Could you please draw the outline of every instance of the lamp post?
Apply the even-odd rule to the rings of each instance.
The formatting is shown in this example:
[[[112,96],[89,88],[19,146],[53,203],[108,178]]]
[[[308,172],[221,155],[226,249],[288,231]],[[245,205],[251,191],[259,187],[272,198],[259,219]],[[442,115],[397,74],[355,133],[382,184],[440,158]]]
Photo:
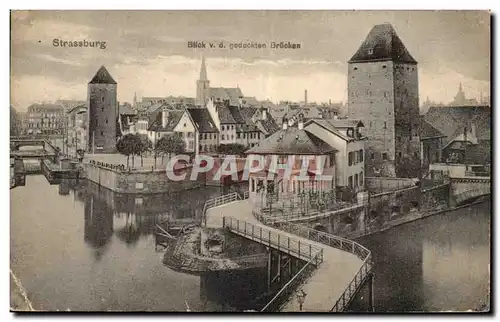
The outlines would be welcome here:
[[[299,304],[299,310],[302,311],[304,302],[305,302],[305,298],[307,294],[301,289],[296,296],[297,296],[297,300]]]

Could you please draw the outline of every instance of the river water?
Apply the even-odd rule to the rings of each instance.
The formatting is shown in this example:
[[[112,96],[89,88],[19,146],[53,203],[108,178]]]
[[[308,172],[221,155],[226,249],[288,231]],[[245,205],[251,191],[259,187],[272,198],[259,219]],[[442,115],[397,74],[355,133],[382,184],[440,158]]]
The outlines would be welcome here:
[[[188,306],[193,311],[228,311],[250,309],[254,299],[265,291],[266,279],[265,270],[212,274],[196,276],[172,271],[162,264],[163,253],[155,250],[154,225],[158,218],[180,218],[200,216],[204,200],[228,192],[214,187],[210,187],[169,195],[134,198],[118,195],[85,181],[64,183],[51,186],[42,175],[26,177],[26,186],[11,189],[11,269],[21,281],[35,309],[85,311],[89,310],[186,311]],[[372,250],[375,263],[375,306],[378,311],[438,310],[468,309],[484,303],[488,290],[489,239],[490,211],[489,204],[485,203],[398,227],[387,232],[365,238],[360,241]]]

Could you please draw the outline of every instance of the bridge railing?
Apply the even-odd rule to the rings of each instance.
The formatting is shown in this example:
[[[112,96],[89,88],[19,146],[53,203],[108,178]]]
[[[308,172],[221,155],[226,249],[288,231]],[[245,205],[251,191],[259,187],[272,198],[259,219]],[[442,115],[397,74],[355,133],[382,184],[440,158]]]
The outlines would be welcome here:
[[[321,249],[321,253],[316,253],[314,257],[305,264],[298,273],[294,275],[292,279],[283,286],[278,292],[261,310],[261,312],[266,312],[275,311],[281,306],[286,303],[297,289],[303,285],[310,276],[311,276],[318,265],[319,257],[321,257],[321,262],[323,254]]]
[[[223,227],[239,233],[245,237],[276,249],[280,251],[307,261],[307,263],[296,273],[261,310],[261,312],[272,311],[284,303],[311,275],[316,268],[323,262],[323,249],[306,242],[301,241],[287,235],[281,234],[273,230],[268,229],[243,221],[230,217],[223,217]]]
[[[356,242],[351,240],[312,229],[308,227],[288,222],[275,222],[271,224],[278,229],[309,239],[340,250],[352,253],[363,261],[363,264],[342,294],[342,295],[334,305],[331,311],[334,312],[341,312],[347,307],[358,289],[364,282],[371,270],[372,266],[372,257],[371,253],[368,249]]]
[[[259,225],[257,225],[231,217],[223,217],[223,228],[227,228],[240,234],[247,238],[258,242],[298,258],[309,261],[314,258],[316,259],[315,265],[319,265],[323,261],[322,254],[322,248],[289,236],[284,234],[281,234],[275,230],[267,229]],[[317,253],[321,254],[319,257],[315,258]]]
[[[203,219],[203,221],[206,225],[206,212],[208,209],[216,207],[227,203],[236,201],[240,199],[242,199],[241,198],[237,192],[233,192],[228,194],[207,200],[204,204],[202,213]]]

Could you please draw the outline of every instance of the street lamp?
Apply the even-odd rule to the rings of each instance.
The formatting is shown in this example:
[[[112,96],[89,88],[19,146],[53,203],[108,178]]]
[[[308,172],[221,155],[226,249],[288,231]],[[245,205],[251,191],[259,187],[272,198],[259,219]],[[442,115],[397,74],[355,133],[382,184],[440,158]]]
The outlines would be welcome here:
[[[297,296],[297,300],[299,304],[299,309],[301,312],[303,308],[303,304],[305,300],[305,298],[307,294],[301,289],[296,296]]]

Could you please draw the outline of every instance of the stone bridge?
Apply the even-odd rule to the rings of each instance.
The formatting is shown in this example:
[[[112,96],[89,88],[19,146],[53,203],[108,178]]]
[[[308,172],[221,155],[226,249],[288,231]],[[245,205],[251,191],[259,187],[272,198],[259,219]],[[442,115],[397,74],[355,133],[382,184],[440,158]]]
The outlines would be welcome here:
[[[491,194],[491,178],[489,177],[469,176],[471,177],[450,177],[450,199],[453,204],[459,205],[473,199],[483,196]]]
[[[41,159],[50,158],[54,163],[58,154],[58,150],[49,140],[45,139],[37,139],[21,138],[11,137],[10,142],[10,156],[15,158],[26,159]],[[25,146],[39,146],[43,148],[43,151],[20,151],[20,148]]]

